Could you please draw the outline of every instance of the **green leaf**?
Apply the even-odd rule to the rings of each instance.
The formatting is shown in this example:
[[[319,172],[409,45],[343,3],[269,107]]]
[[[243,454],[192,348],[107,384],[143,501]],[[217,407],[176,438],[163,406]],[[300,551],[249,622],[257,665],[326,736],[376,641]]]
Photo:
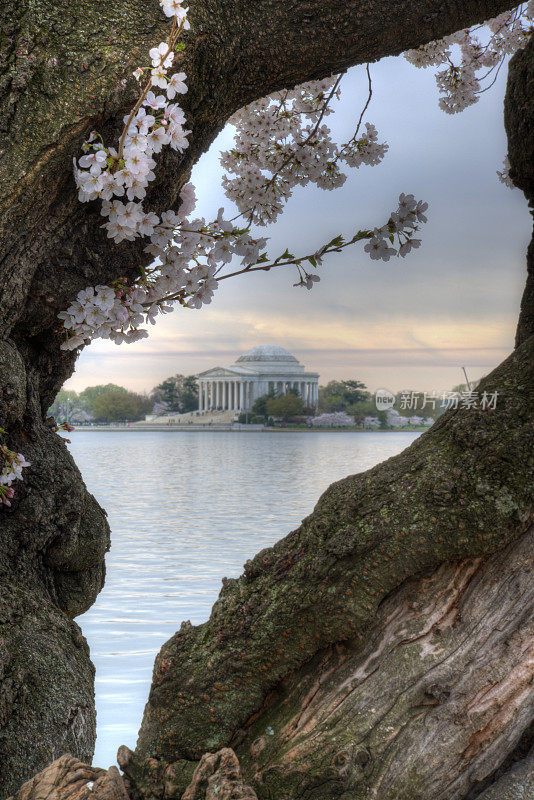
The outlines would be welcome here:
[[[328,248],[341,246],[344,242],[344,237],[340,234],[339,234],[330,241],[326,246]]]
[[[276,259],[275,263],[283,259],[294,259],[295,257],[292,253],[291,254],[287,248],[286,248],[285,252]]]

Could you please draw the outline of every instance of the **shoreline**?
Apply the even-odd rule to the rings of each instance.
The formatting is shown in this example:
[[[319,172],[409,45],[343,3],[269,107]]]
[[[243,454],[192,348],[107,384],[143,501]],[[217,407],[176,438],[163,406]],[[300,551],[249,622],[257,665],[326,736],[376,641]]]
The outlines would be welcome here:
[[[398,428],[380,429],[363,429],[354,427],[340,428],[314,427],[307,428],[289,427],[282,428],[274,427],[258,427],[250,425],[239,427],[220,425],[181,425],[156,426],[144,425],[120,425],[96,426],[74,426],[74,432],[142,432],[153,431],[165,432],[221,432],[244,433],[296,433],[312,433],[323,432],[346,433],[403,433],[422,432],[429,430],[429,427]]]

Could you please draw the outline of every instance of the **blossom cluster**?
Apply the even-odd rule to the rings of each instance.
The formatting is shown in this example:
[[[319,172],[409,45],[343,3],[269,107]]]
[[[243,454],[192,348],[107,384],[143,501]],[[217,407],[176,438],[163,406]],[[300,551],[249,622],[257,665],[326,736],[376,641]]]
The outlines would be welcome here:
[[[482,36],[477,35],[485,26],[463,30],[405,53],[405,58],[417,67],[440,66],[445,64],[445,68],[436,73],[436,80],[440,95],[439,104],[442,110],[450,114],[458,113],[478,101],[480,93],[485,90],[483,84],[501,64],[504,58],[525,46],[533,30],[534,10],[534,0],[521,4],[515,9],[508,11],[485,23],[487,30]],[[458,63],[454,61],[453,48],[456,44],[460,55]]]
[[[515,188],[514,184],[510,176],[510,163],[508,157],[506,157],[503,162],[503,170],[497,170],[497,175],[501,183],[511,189]]]
[[[117,243],[143,238],[147,239],[145,250],[155,261],[134,281],[119,278],[111,286],[99,285],[81,290],[68,308],[58,314],[68,334],[63,349],[76,349],[95,338],[109,338],[117,344],[136,341],[149,335],[143,324],[154,323],[157,314],[171,312],[174,302],[191,309],[210,303],[221,279],[252,270],[294,263],[300,276],[298,284],[311,288],[320,278],[302,267],[304,260],[317,267],[325,253],[339,250],[339,237],[312,255],[296,258],[285,253],[269,265],[265,251],[266,239],[250,234],[251,223],[273,220],[291,193],[291,186],[311,181],[324,188],[332,188],[346,180],[337,163],[343,161],[350,166],[379,163],[388,147],[378,142],[377,130],[368,122],[360,135],[360,123],[352,139],[342,146],[334,144],[322,119],[332,113],[329,104],[338,91],[339,77],[306,83],[290,91],[279,92],[244,109],[232,118],[237,129],[235,150],[222,156],[227,168],[236,171],[235,179],[226,179],[227,192],[237,203],[239,209],[249,217],[246,227],[237,227],[220,209],[216,220],[208,222],[203,218],[191,218],[196,202],[194,187],[190,183],[181,188],[179,212],[167,211],[159,215],[145,209],[143,204],[149,183],[154,180],[155,156],[167,145],[182,153],[188,145],[185,114],[174,98],[188,91],[183,71],[168,75],[181,46],[176,42],[181,31],[189,28],[186,11],[178,0],[159,0],[163,12],[173,20],[170,38],[149,51],[150,65],[137,68],[133,74],[139,81],[147,77],[139,99],[127,117],[118,148],[108,147],[95,131],[83,145],[83,154],[73,166],[80,202],[100,200],[106,234]],[[423,208],[412,204],[406,216],[400,206],[383,229],[359,233],[349,242],[372,237],[371,258],[387,260],[397,249],[376,244],[397,236],[401,256],[420,243],[413,238],[413,222]],[[237,257],[241,267],[235,272],[221,276],[221,270]]]
[[[420,248],[421,240],[414,237],[420,223],[424,223],[428,220],[424,212],[429,208],[427,203],[416,200],[413,194],[407,195],[403,193],[399,196],[399,202],[396,211],[392,213],[387,223],[380,228],[375,228],[369,241],[363,248],[368,252],[371,259],[388,261],[391,256],[400,256],[404,257],[414,249]]]
[[[14,493],[12,485],[14,481],[23,479],[22,470],[31,464],[26,460],[22,454],[11,450],[4,445],[0,445],[0,505],[10,506]]]
[[[171,312],[175,301],[188,308],[196,309],[210,303],[219,284],[216,276],[219,268],[239,256],[243,269],[257,263],[266,240],[262,238],[253,238],[246,229],[239,229],[223,217],[221,208],[216,220],[208,223],[203,217],[183,222],[182,211],[194,194],[188,184],[182,192],[183,203],[178,215],[171,211],[164,212],[146,250],[158,258],[158,263],[144,271],[134,285],[118,279],[112,287],[101,285],[81,290],[72,304],[58,315],[71,335],[62,346],[66,349],[74,349],[95,338],[109,338],[117,344],[136,341],[148,336],[148,331],[139,325],[154,323],[158,314]]]
[[[310,421],[312,426],[325,427],[349,427],[355,425],[354,416],[349,415],[344,412],[333,412],[331,413],[323,413],[314,417]]]
[[[221,153],[221,163],[228,174],[223,177],[223,186],[228,197],[236,204],[239,211],[253,222],[262,225],[275,221],[292,193],[294,186],[312,183],[321,188],[331,190],[344,184],[346,177],[340,167],[341,161],[352,167],[379,164],[388,149],[387,143],[378,143],[378,133],[372,124],[366,123],[366,131],[360,135],[358,130],[349,142],[339,146],[333,141],[330,128],[321,121],[332,112],[330,101],[339,95],[339,76],[334,75],[329,78],[305,83],[292,90],[277,92],[250,104],[233,115],[229,121],[236,129],[232,150]]]

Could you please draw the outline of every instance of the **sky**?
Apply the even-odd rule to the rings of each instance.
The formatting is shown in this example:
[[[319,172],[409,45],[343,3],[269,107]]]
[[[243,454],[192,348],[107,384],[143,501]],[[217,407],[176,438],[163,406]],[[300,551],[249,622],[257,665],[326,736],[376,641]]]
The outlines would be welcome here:
[[[296,274],[288,268],[248,275],[222,282],[211,304],[198,311],[179,310],[160,318],[146,339],[126,346],[99,340],[86,347],[66,388],[79,391],[89,385],[112,382],[143,393],[173,373],[193,374],[212,367],[231,365],[241,353],[258,344],[277,344],[291,351],[308,369],[319,372],[321,385],[332,379],[359,379],[371,389],[446,391],[464,380],[461,368],[465,366],[470,380],[486,374],[511,352],[525,272],[525,253],[532,226],[523,195],[500,184],[496,174],[507,151],[502,112],[506,73],[503,69],[495,86],[463,113],[450,116],[440,110],[433,71],[416,69],[401,57],[384,59],[372,66],[373,98],[365,119],[377,126],[380,140],[389,142],[389,151],[381,165],[350,170],[344,187],[328,192],[309,186],[296,189],[279,221],[259,233],[270,238],[268,249],[275,257],[288,247],[295,254],[312,252],[335,235],[384,224],[402,191],[429,202],[428,223],[422,227],[422,246],[404,259],[371,261],[360,244],[328,257],[320,271],[321,280],[311,291],[293,286]],[[199,200],[196,213],[212,219],[222,205],[231,217],[235,211],[220,186],[219,152],[232,144],[232,129],[226,128],[196,166],[192,177]],[[342,83],[342,98],[327,121],[342,142],[350,137],[366,97],[366,78],[363,66],[350,70]]]

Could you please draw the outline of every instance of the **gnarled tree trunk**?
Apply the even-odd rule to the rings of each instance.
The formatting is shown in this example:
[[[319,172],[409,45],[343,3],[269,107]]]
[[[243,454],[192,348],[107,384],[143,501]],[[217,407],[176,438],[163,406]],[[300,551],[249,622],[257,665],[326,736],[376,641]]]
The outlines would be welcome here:
[[[2,26],[0,80],[0,426],[7,430],[7,444],[33,462],[11,508],[0,510],[0,795],[5,796],[39,768],[66,750],[85,760],[91,757],[94,735],[92,668],[85,643],[72,618],[90,607],[102,585],[109,532],[103,511],[89,494],[63,443],[46,424],[45,413],[59,387],[72,372],[75,356],[59,349],[63,334],[57,316],[81,288],[135,273],[146,258],[139,243],[111,244],[102,231],[98,206],[78,204],[70,164],[90,130],[97,126],[109,141],[118,134],[123,114],[135,98],[134,65],[168,29],[157,3],[144,0],[8,0],[0,11]],[[140,741],[141,751],[171,758],[185,757],[187,771],[203,753],[232,738],[262,705],[266,694],[321,649],[368,626],[381,598],[408,576],[453,558],[481,557],[519,536],[526,527],[531,499],[525,471],[529,464],[532,377],[528,371],[532,315],[527,294],[520,349],[495,377],[505,398],[495,415],[477,419],[451,415],[398,460],[363,477],[332,487],[301,531],[254,561],[242,579],[228,584],[205,632],[185,629],[167,649],[173,659],[182,648],[181,664],[172,663],[174,680],[189,674],[196,687],[208,683],[208,659],[212,651],[221,679],[234,672],[242,686],[210,687],[210,705],[186,706],[183,719],[165,697],[164,656],[157,663],[162,686],[155,686]],[[305,0],[195,0],[183,63],[190,89],[183,102],[192,136],[187,154],[162,156],[149,203],[156,211],[173,206],[194,162],[237,108],[271,91],[413,47],[499,13],[513,5],[507,0],[450,0],[437,6],[433,0]],[[515,57],[517,100],[508,101],[509,128],[523,106],[524,125],[512,158],[518,185],[531,188],[532,113],[527,89],[532,79],[532,63]],[[281,653],[270,653],[259,621],[263,605],[280,637]],[[299,635],[289,621],[282,632],[279,622],[310,607],[317,616]],[[169,718],[162,724],[174,736],[169,743],[159,742],[154,711],[161,699]],[[249,658],[262,671],[249,677],[240,656],[248,653],[247,629],[251,632]],[[227,637],[236,630],[245,646],[236,661]],[[226,698],[232,695],[243,708],[237,714]],[[416,541],[407,547],[408,532],[415,531]],[[354,584],[343,574],[348,563]],[[318,544],[317,559],[308,550]],[[242,614],[242,626],[230,619]]]

